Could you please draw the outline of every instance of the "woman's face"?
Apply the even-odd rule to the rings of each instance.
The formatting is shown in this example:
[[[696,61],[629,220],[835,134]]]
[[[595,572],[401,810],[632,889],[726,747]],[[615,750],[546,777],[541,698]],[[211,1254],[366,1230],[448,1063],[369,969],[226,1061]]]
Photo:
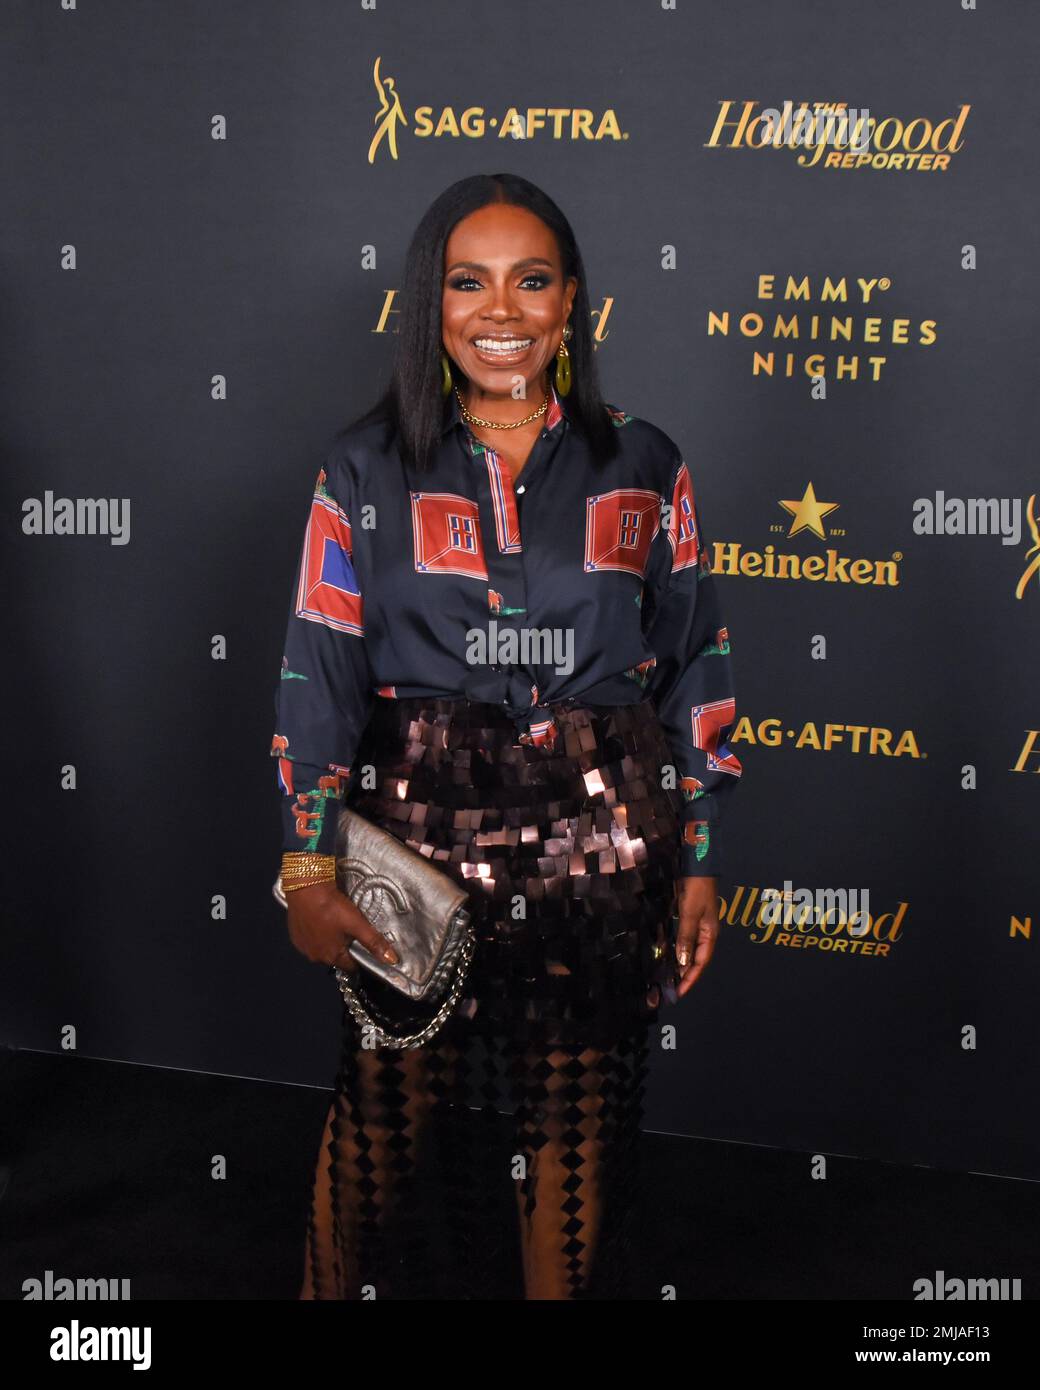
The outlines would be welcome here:
[[[478,391],[494,396],[510,396],[518,376],[540,396],[541,375],[557,352],[578,283],[573,277],[564,281],[555,235],[543,221],[525,208],[493,202],[459,221],[450,233],[445,250],[442,302],[442,332],[444,347]]]

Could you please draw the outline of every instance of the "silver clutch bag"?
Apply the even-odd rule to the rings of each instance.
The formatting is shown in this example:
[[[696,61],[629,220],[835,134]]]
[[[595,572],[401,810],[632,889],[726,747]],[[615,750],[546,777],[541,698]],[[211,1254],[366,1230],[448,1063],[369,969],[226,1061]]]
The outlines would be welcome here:
[[[395,965],[374,956],[355,940],[348,949],[356,961],[412,1002],[438,1005],[435,1014],[412,1032],[397,1035],[372,1016],[373,1005],[366,1001],[348,973],[334,969],[340,990],[355,1021],[370,1032],[378,1046],[405,1048],[419,1047],[436,1034],[457,1005],[475,945],[466,891],[422,856],[390,834],[347,807],[340,806],[335,842],[337,886],[394,947],[400,961]],[[283,906],[287,906],[279,877],[272,891]]]

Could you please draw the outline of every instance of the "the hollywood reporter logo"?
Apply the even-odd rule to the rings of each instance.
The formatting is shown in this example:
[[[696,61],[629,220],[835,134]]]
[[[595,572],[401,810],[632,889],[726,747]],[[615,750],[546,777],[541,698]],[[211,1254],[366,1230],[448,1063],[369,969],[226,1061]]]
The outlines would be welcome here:
[[[963,133],[971,105],[962,103],[957,113],[935,122],[929,117],[872,116],[867,108],[858,109],[842,103],[784,101],[780,107],[759,107],[757,100],[720,100],[719,111],[707,148],[798,150],[797,162],[802,168],[859,169],[867,167],[892,171],[946,171],[952,156],[964,146]]]

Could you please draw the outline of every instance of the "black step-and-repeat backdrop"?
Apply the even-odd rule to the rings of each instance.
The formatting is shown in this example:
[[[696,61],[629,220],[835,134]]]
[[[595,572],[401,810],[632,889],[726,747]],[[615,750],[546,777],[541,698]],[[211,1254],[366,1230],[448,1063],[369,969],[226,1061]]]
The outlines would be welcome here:
[[[465,173],[515,170],[543,186],[570,216],[585,256],[606,398],[666,429],[689,459],[732,639],[742,780],[725,829],[732,877],[721,884],[725,925],[707,976],[663,1021],[675,1025],[654,1057],[647,1124],[657,1130],[1039,1178],[1037,940],[1040,929],[1040,481],[1036,360],[1038,180],[1036,123],[1028,112],[1040,14],[1030,0],[732,0],[398,3],[46,3],[18,0],[6,6],[6,165],[0,326],[7,642],[5,769],[9,818],[0,1034],[19,1046],[323,1086],[334,1077],[341,1001],[331,976],[293,952],[270,887],[279,863],[278,796],[269,748],[289,589],[317,464],[335,431],[371,401],[388,374],[407,239],[432,197]]]

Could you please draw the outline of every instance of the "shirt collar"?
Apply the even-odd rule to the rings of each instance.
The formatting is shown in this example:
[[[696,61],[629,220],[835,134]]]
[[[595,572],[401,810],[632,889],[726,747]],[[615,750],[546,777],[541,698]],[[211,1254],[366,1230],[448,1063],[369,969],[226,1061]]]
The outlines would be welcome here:
[[[564,404],[565,398],[560,396],[551,380],[549,386],[549,401],[544,418],[544,428],[550,432],[556,429],[568,418]],[[468,433],[472,433],[462,416],[457,396],[453,388],[446,402],[442,432],[442,438],[455,426],[461,424]]]

